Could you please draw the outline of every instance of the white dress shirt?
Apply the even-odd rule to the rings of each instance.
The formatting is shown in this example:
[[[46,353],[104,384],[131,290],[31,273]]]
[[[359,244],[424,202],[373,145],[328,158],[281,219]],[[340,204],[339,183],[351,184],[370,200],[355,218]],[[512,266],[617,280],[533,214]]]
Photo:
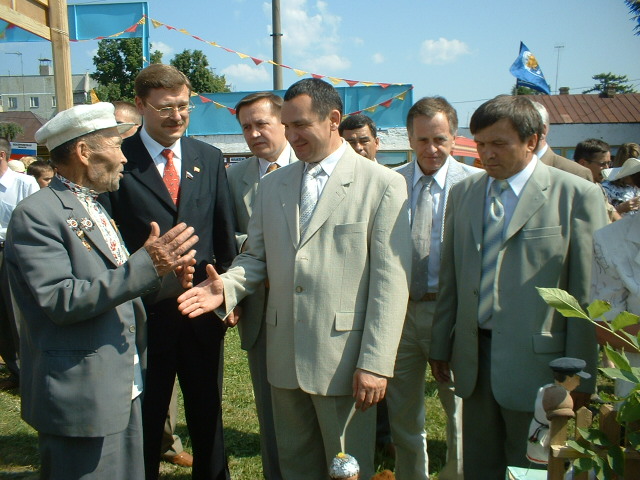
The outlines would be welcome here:
[[[291,158],[291,145],[287,142],[285,147],[279,156],[275,163],[281,167],[289,165]],[[259,164],[260,178],[262,178],[267,172],[268,167],[273,163],[262,158],[258,158]]]
[[[40,189],[38,184],[33,176],[15,172],[7,167],[6,173],[0,179],[0,241],[4,242],[8,225],[13,211],[18,203],[23,199]]]
[[[152,138],[148,133],[143,125],[142,129],[140,131],[140,136],[143,143],[150,155],[161,177],[164,175],[164,170],[167,160],[162,154],[163,150],[168,149],[172,150],[174,154],[173,161],[174,166],[179,179],[181,179],[181,161],[182,157],[181,152],[181,143],[179,138],[172,146],[164,147]]]

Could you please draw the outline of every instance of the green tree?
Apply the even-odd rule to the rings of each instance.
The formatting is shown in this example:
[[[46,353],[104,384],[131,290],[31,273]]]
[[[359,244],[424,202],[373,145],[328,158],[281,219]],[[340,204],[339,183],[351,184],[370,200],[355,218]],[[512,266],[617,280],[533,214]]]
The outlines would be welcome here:
[[[640,0],[625,0],[625,2],[629,8],[632,15],[632,18],[637,24],[634,29],[636,33],[636,35],[640,35]]]
[[[3,137],[11,141],[19,135],[23,133],[24,131],[21,125],[13,122],[0,122],[0,137]]]
[[[101,40],[98,44],[98,51],[93,61],[97,71],[90,76],[100,84],[96,89],[96,94],[101,101],[107,101],[120,100],[133,101],[135,96],[134,89],[134,79],[143,66],[142,43],[142,38],[130,38],[126,39],[109,39]],[[151,55],[151,63],[160,63],[163,55],[158,51],[153,51]]]
[[[212,72],[207,59],[201,50],[185,50],[181,53],[175,55],[170,64],[182,72],[189,78],[194,92],[199,93],[206,93],[229,92],[231,87],[226,83],[226,79],[224,75],[217,75]]]
[[[615,88],[615,93],[636,93],[636,91],[631,84],[630,86],[627,75],[616,75],[610,72],[608,73],[602,73],[592,76],[592,79],[597,81],[598,83],[591,88],[583,91],[584,94],[594,92],[605,93],[609,87]]]
[[[533,89],[526,87],[522,86],[518,86],[514,84],[514,85],[511,90],[511,94],[512,96],[521,95],[543,95],[543,93]]]

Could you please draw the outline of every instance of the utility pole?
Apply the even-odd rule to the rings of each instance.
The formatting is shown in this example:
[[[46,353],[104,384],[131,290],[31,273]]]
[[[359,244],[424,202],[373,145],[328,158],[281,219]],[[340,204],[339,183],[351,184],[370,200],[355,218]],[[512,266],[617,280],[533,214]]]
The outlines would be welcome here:
[[[282,57],[281,36],[282,38],[280,15],[280,0],[272,0],[272,17],[273,31],[271,36],[273,37],[273,60],[277,65],[273,65],[273,86],[274,90],[279,90],[283,89],[282,68],[278,65],[282,65]]]
[[[558,50],[557,51],[557,63],[556,72],[555,85],[555,89],[556,95],[558,92],[558,84],[559,68],[560,56],[560,52],[564,47],[564,45],[560,44],[558,44],[553,47]]]

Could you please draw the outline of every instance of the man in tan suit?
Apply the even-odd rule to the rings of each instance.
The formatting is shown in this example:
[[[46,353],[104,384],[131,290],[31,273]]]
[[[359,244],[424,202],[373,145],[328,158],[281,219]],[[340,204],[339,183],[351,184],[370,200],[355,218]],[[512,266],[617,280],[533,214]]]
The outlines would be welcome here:
[[[452,187],[447,205],[441,264],[448,266],[440,271],[440,288],[432,334],[430,362],[435,377],[440,381],[450,380],[449,362],[453,369],[456,395],[463,397],[463,459],[465,480],[502,480],[508,465],[527,466],[526,451],[529,425],[538,388],[548,382],[548,362],[556,358],[566,356],[584,359],[595,378],[597,351],[593,327],[587,322],[564,318],[542,300],[535,287],[552,287],[565,289],[583,303],[587,303],[590,286],[592,233],[606,223],[606,215],[596,186],[565,172],[545,166],[534,154],[542,128],[541,118],[529,100],[521,97],[500,96],[483,104],[472,116],[470,125],[486,174],[467,178]],[[575,398],[577,407],[586,403],[596,384],[593,378],[581,386]]]
[[[297,160],[285,137],[284,127],[281,122],[282,98],[271,92],[259,92],[248,95],[239,101],[235,108],[237,118],[248,146],[254,156],[233,165],[226,171],[238,222],[238,250],[242,251],[259,184],[264,175]],[[241,301],[242,313],[242,320],[238,325],[242,347],[247,353],[260,429],[261,453],[264,477],[268,480],[277,480],[281,479],[273,418],[270,386],[267,378],[266,357],[266,329],[264,325],[264,314],[268,289],[263,285],[259,285],[254,293]]]
[[[287,138],[300,161],[262,178],[249,225],[246,251],[238,256],[222,280],[209,265],[209,279],[180,297],[180,310],[191,317],[223,306],[223,316],[269,277],[270,289],[266,313],[268,377],[271,387],[282,477],[325,480],[331,459],[343,448],[360,461],[362,479],[373,475],[375,409],[369,409],[384,397],[388,377],[392,374],[408,297],[408,279],[411,267],[409,225],[406,184],[401,176],[355,153],[339,136],[338,129],[342,113],[342,101],[334,88],[319,79],[305,79],[291,86],[285,95],[282,116]]]

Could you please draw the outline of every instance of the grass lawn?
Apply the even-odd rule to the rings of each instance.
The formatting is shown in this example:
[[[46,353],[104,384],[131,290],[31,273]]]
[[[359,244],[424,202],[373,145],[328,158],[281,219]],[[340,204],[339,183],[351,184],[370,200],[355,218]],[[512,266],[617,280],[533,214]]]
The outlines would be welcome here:
[[[253,396],[245,352],[241,350],[237,329],[228,331],[226,340],[223,408],[225,431],[225,439],[232,480],[258,480],[262,478],[260,455],[258,422],[254,407]],[[20,419],[20,399],[17,392],[0,392],[0,478],[34,480],[38,478],[39,458],[37,448],[37,437],[35,431]],[[434,380],[430,376],[425,394],[428,416],[426,423],[429,442],[430,470],[436,474],[442,467],[446,450],[444,428],[444,416],[438,400]],[[189,469],[162,463],[160,478],[166,480],[187,480],[191,478]],[[177,429],[185,449],[191,452],[191,447],[181,406]],[[393,461],[388,458],[377,458],[378,469],[393,468]]]

